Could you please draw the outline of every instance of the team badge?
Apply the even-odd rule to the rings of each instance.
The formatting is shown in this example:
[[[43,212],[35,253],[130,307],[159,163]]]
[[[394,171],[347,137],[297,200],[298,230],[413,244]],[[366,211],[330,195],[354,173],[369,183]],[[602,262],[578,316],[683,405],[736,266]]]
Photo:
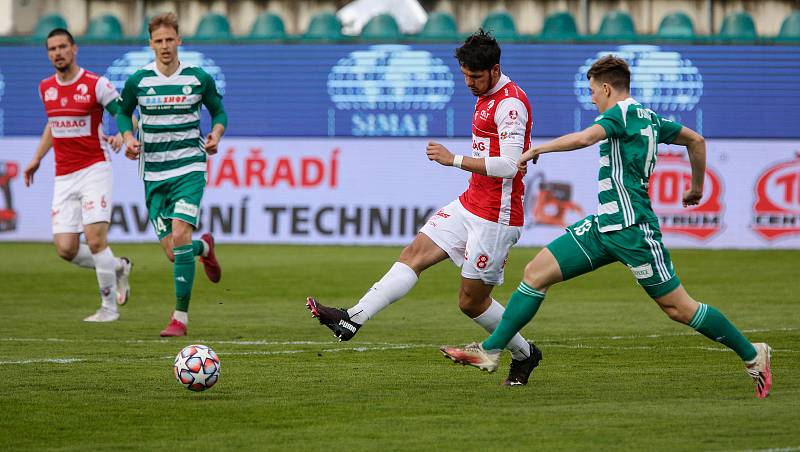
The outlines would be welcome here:
[[[182,91],[184,95],[189,95],[192,91],[192,90],[191,86],[185,85],[187,86],[183,86]]]
[[[44,94],[44,98],[45,102],[50,101],[54,101],[58,99],[58,89],[55,87],[51,87],[46,90]]]

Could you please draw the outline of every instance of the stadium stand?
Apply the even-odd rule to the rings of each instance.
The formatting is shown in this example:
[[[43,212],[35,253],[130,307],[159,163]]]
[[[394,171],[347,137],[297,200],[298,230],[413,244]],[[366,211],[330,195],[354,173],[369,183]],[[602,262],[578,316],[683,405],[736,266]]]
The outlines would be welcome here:
[[[757,39],[757,33],[754,21],[751,15],[744,11],[730,12],[724,18],[719,37],[727,40],[746,41],[752,41]]]
[[[417,36],[420,40],[435,41],[454,41],[458,40],[459,36],[455,19],[451,14],[444,12],[432,12],[429,16],[427,21],[421,32]]]
[[[216,13],[208,13],[202,18],[197,27],[194,37],[196,39],[213,40],[226,40],[231,38],[232,36],[228,19],[223,15]]]
[[[369,20],[362,30],[361,37],[363,40],[378,41],[394,41],[401,40],[403,37],[400,31],[397,23],[393,16],[386,14],[381,14]]]
[[[577,25],[573,16],[567,11],[559,11],[551,14],[546,17],[539,38],[543,40],[571,40],[578,37]]]
[[[116,16],[109,14],[104,15],[93,18],[89,23],[86,34],[83,37],[93,40],[119,40],[124,38],[122,26],[119,20]]]
[[[38,39],[45,38],[54,28],[68,28],[67,21],[59,14],[48,14],[39,19],[33,34],[34,38]]]
[[[322,12],[312,17],[304,36],[306,40],[327,41],[341,41],[344,37],[341,31],[342,27],[341,23],[334,13],[330,12]]]
[[[487,15],[484,20],[482,25],[483,29],[491,32],[498,40],[514,40],[518,38],[516,27],[513,19],[509,13],[505,11],[496,11]]]
[[[258,16],[252,26],[250,33],[250,38],[262,40],[284,40],[287,36],[284,23],[280,16],[266,11]]]
[[[601,39],[614,39],[627,40],[636,38],[636,33],[633,21],[630,15],[623,11],[620,10],[616,11],[611,11],[606,14],[603,19],[600,28],[595,36]]]
[[[657,35],[659,38],[674,39],[694,39],[695,37],[694,25],[690,17],[683,12],[674,12],[665,16],[660,23]]]

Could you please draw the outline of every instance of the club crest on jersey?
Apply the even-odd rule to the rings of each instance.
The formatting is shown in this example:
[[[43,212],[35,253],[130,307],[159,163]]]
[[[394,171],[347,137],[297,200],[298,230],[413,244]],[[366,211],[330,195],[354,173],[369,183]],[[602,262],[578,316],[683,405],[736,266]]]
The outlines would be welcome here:
[[[191,94],[192,90],[192,87],[187,85],[182,87],[182,92],[184,95],[188,95]]]
[[[44,94],[44,98],[45,102],[50,101],[54,101],[58,99],[58,89],[55,87],[51,87],[46,90]]]
[[[77,93],[73,95],[74,101],[80,103],[91,103],[91,97],[88,93],[88,88],[86,84],[80,83],[76,89]]]

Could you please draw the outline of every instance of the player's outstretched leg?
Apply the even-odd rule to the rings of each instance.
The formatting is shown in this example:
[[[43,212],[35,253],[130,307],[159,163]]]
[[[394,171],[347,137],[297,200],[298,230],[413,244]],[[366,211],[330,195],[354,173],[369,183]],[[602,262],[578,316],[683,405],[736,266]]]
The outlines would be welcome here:
[[[99,222],[84,225],[84,231],[92,256],[101,297],[101,308],[92,315],[85,318],[85,322],[109,322],[117,320],[119,316],[117,305],[117,284],[116,267],[118,262],[111,249],[107,244],[107,237],[108,223]]]
[[[756,387],[756,397],[761,398],[768,397],[772,383],[772,379],[770,367],[771,349],[766,343],[752,344],[727,318],[724,314],[712,306],[697,302],[688,294],[681,284],[666,295],[652,297],[672,320],[686,324],[711,340],[723,344],[735,352],[744,361],[747,373],[754,379]]]

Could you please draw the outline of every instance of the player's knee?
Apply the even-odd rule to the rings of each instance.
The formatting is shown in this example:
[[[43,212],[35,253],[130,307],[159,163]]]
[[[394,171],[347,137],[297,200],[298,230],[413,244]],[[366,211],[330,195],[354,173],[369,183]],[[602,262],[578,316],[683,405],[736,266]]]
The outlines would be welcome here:
[[[533,260],[526,265],[523,278],[526,284],[541,292],[546,292],[549,288],[554,283],[541,266],[537,264],[536,260]]]
[[[104,250],[107,246],[106,240],[97,238],[91,239],[87,239],[87,244],[92,254],[96,254]]]
[[[72,247],[58,246],[60,245],[56,244],[56,251],[58,256],[64,260],[70,262],[74,259],[77,254],[77,249],[72,249]]]

